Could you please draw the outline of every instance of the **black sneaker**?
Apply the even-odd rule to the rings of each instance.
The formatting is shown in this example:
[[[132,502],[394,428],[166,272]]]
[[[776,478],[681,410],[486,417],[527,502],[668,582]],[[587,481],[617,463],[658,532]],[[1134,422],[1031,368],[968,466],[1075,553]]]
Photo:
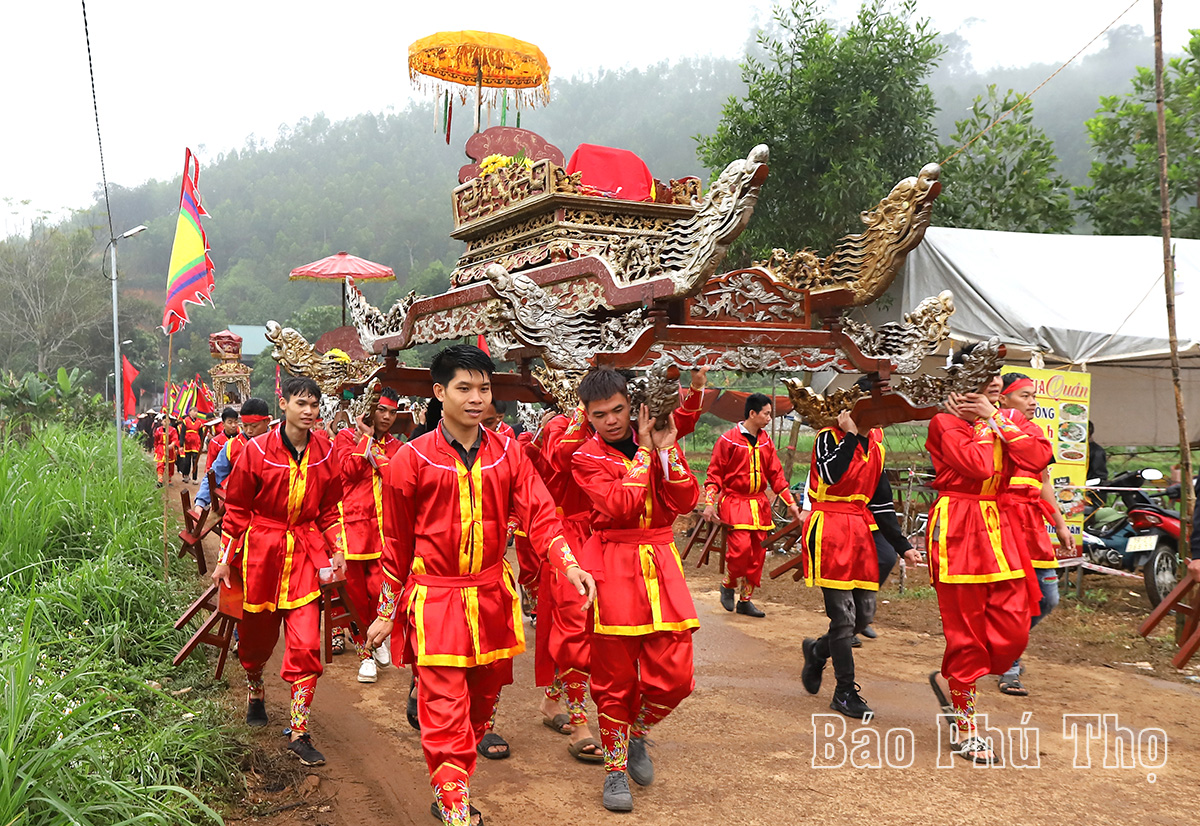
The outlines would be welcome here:
[[[857,635],[851,637],[851,641],[850,643],[852,648],[862,648],[862,642]]]
[[[269,722],[264,699],[258,699],[250,698],[248,702],[246,717],[246,724],[252,727],[265,727]]]
[[[862,631],[862,635],[870,639],[876,639],[878,635],[873,626],[869,625]]]
[[[654,781],[654,765],[648,753],[648,743],[645,736],[639,737],[630,737],[628,746],[627,765],[627,771],[628,777],[641,786],[648,786]]]
[[[624,812],[633,811],[633,799],[625,772],[614,771],[606,773],[603,789],[603,806],[610,811]]]
[[[721,585],[720,590],[720,603],[725,610],[730,612],[734,611],[735,605],[735,590],[732,588],[727,588]]]
[[[873,714],[873,712],[858,693],[859,686],[856,684],[848,690],[836,689],[834,693],[830,708],[852,718],[861,719],[867,714]]]
[[[801,673],[801,680],[805,690],[812,694],[818,693],[821,686],[823,670],[827,661],[818,657],[815,650],[817,640],[809,638],[804,640],[802,644],[804,663]]]
[[[765,613],[754,605],[752,601],[748,600],[739,600],[736,607],[736,613],[753,617],[760,618],[765,617]]]
[[[299,758],[302,765],[309,766],[315,766],[324,765],[326,761],[324,755],[313,747],[310,736],[306,733],[301,735],[297,739],[290,742],[287,749]]]

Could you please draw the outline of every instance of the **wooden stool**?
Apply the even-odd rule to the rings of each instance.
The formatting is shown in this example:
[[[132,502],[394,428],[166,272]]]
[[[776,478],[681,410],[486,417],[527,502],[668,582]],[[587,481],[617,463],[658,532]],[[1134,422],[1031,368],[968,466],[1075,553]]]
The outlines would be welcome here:
[[[213,524],[208,524],[211,511],[209,507],[193,512],[189,491],[183,489],[180,493],[185,530],[179,532],[179,537],[181,541],[179,556],[184,557],[190,553],[195,559],[198,567],[198,575],[203,576],[207,571],[207,565],[202,544],[203,539],[217,528],[220,523],[214,519]]]
[[[729,526],[724,523],[712,523],[700,520],[691,534],[680,559],[687,559],[692,548],[703,536],[704,540],[701,549],[701,555],[697,564],[697,569],[709,563],[711,552],[715,550],[719,555],[719,572],[725,574],[725,557],[726,539]]]
[[[322,607],[325,662],[330,664],[333,659],[333,629],[349,628],[365,635],[368,627],[362,620],[348,596],[344,570],[335,573],[334,577],[327,582],[322,580],[320,585]]]
[[[215,679],[221,679],[231,643],[235,625],[243,617],[243,593],[240,581],[235,583],[231,588],[215,584],[211,586],[188,608],[174,625],[175,629],[181,629],[203,609],[212,612],[173,659],[173,665],[177,666],[193,652],[200,643],[215,646],[219,651]]]
[[[801,539],[803,534],[802,527],[803,523],[796,521],[792,521],[768,536],[763,543],[765,548],[771,549],[778,543],[783,542],[776,550],[782,553],[790,552]]]
[[[1142,637],[1147,637],[1170,612],[1180,613],[1186,617],[1180,639],[1180,649],[1172,659],[1172,664],[1178,669],[1183,669],[1200,648],[1200,599],[1195,600],[1190,607],[1181,602],[1198,582],[1189,573],[1153,611],[1137,630]]]

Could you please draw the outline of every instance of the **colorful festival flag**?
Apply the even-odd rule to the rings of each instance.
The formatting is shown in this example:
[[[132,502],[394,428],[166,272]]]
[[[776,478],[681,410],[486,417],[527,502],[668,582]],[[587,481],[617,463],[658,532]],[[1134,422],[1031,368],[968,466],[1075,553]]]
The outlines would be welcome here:
[[[199,165],[189,149],[185,149],[185,166],[181,188],[180,205],[170,263],[162,328],[168,335],[179,331],[189,320],[186,304],[210,302],[215,283],[213,277],[213,264],[208,254],[207,239],[201,224],[201,216],[207,215],[202,206],[198,188]]]
[[[197,412],[204,415],[213,415],[216,411],[215,406],[216,404],[215,395],[212,390],[201,378],[197,373],[195,380],[196,392],[195,407]]]

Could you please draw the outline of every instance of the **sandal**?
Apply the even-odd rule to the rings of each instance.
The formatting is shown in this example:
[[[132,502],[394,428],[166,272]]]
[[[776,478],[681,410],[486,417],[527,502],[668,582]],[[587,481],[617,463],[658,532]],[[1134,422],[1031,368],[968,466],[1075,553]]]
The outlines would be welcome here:
[[[570,735],[573,730],[570,720],[570,716],[565,713],[560,713],[550,717],[543,717],[542,724],[559,734],[566,735]]]
[[[991,741],[977,736],[965,738],[958,746],[955,753],[975,763],[982,764],[992,764],[995,759]]]
[[[495,760],[504,759],[510,756],[509,744],[499,735],[490,731],[483,735],[477,747],[477,752],[482,756],[488,759]],[[492,748],[501,748],[504,750],[497,752],[491,751]]]
[[[418,716],[416,689],[416,677],[414,673],[409,685],[408,697],[406,705],[406,717],[408,722],[413,729],[420,731],[420,724]]]
[[[1028,696],[1029,692],[1027,688],[1023,686],[1018,675],[1005,674],[1000,676],[998,686],[1001,693],[1011,696]]]
[[[568,750],[572,757],[582,762],[589,763],[604,763],[604,756],[601,743],[594,738],[589,737],[573,743],[568,743]],[[592,752],[585,749],[594,749]]]
[[[345,638],[341,630],[339,629],[331,636],[331,650],[334,655],[339,655],[345,653]]]
[[[941,708],[941,713],[947,715],[954,715],[955,711],[951,703],[938,682],[937,679],[939,672],[935,671],[930,673],[928,678],[929,682]]]
[[[483,826],[483,819],[481,813],[473,806],[469,806],[472,826]],[[430,812],[440,822],[444,822],[440,809],[436,801],[431,803]]]

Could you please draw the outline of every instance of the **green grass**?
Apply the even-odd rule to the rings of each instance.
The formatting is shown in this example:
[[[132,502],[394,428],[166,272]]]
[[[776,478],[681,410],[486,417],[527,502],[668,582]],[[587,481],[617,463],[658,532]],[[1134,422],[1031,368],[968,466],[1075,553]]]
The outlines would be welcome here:
[[[0,444],[0,628],[0,824],[182,824],[222,822],[201,799],[226,796],[236,780],[232,770],[241,747],[223,730],[213,684],[199,658],[173,671],[169,661],[186,637],[170,625],[194,595],[195,581],[181,564],[169,583],[162,578],[162,493],[156,489],[149,461],[136,450],[127,453],[124,485],[116,481],[115,443],[106,432],[73,432],[51,427],[21,444],[10,441]],[[177,698],[151,682],[192,691]]]

